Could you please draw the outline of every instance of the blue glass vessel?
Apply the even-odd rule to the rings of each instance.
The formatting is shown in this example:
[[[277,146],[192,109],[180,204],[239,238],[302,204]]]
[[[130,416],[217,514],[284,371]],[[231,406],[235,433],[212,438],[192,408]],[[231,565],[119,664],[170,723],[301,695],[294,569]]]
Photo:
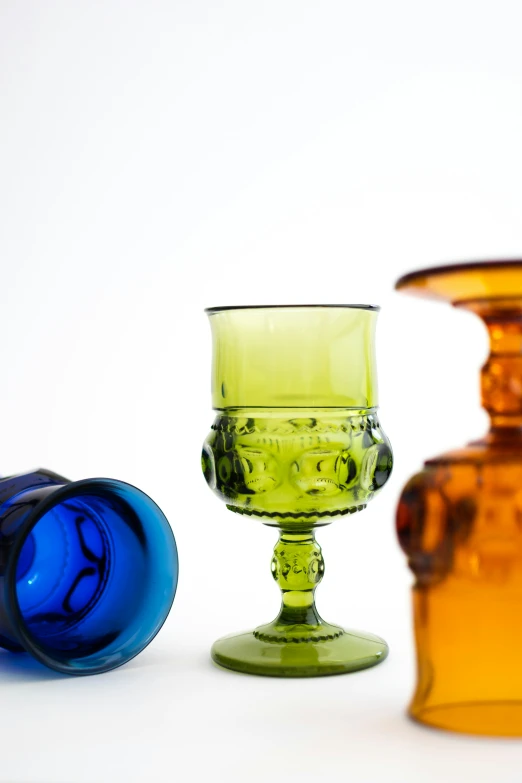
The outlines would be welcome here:
[[[60,672],[81,675],[105,672],[125,663],[142,651],[159,631],[169,613],[176,592],[178,568],[177,549],[169,523],[157,505],[144,493],[131,485],[111,479],[91,479],[73,482],[46,470],[0,479],[0,646],[12,651],[27,651],[44,664]]]

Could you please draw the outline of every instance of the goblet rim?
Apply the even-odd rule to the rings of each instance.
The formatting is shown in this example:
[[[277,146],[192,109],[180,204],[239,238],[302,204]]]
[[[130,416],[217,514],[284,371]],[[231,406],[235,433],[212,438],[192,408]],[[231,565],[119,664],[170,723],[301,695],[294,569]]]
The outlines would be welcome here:
[[[381,308],[379,305],[371,304],[272,304],[268,305],[249,305],[217,306],[205,308],[204,312],[209,315],[213,315],[224,311],[239,310],[279,309],[309,309],[313,308],[332,309],[354,309],[379,312]]]

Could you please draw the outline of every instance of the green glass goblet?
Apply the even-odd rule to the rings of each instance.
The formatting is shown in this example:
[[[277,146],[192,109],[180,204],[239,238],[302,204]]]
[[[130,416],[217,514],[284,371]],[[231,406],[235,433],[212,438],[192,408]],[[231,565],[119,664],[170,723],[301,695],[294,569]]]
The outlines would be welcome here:
[[[389,648],[384,640],[371,634],[347,630],[323,621],[315,607],[314,592],[324,573],[324,561],[313,531],[337,518],[362,510],[386,482],[393,468],[391,447],[378,422],[374,338],[378,307],[361,305],[310,306],[223,307],[208,309],[213,337],[212,393],[216,418],[203,449],[202,463],[206,481],[232,512],[259,518],[265,524],[280,529],[272,561],[272,575],[282,591],[282,607],[275,621],[251,631],[221,638],[212,646],[212,660],[225,667],[247,673],[287,677],[336,674],[367,668],[385,659]]]

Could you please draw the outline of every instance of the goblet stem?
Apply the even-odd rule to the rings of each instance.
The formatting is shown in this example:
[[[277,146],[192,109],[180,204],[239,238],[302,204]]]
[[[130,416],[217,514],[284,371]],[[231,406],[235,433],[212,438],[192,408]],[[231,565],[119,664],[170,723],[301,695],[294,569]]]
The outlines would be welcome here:
[[[275,547],[271,566],[272,574],[282,593],[282,603],[280,613],[273,622],[259,627],[254,631],[255,638],[269,642],[322,642],[338,638],[345,633],[341,627],[324,622],[315,606],[315,590],[324,575],[324,561],[321,548],[316,542],[314,532],[310,531],[296,533],[281,529],[279,539]]]
[[[286,633],[292,631],[300,637],[308,631],[309,635],[324,623],[318,613],[315,604],[315,589],[324,576],[324,561],[321,548],[316,541],[313,531],[297,533],[281,530],[279,539],[275,547],[271,565],[273,578],[282,591],[282,603],[279,615],[271,626],[275,632],[276,627],[283,627]]]

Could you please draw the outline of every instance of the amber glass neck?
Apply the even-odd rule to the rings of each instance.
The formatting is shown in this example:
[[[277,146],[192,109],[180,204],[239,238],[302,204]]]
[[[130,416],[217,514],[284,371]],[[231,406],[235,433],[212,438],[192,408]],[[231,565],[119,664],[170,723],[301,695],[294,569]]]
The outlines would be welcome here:
[[[522,440],[522,259],[513,259],[450,265],[415,271],[404,276],[396,282],[396,289],[414,295],[448,302],[457,307],[471,311],[481,317],[487,328],[490,340],[490,354],[481,371],[482,404],[491,417],[491,430],[485,441],[501,443],[518,449]]]
[[[457,305],[478,315],[484,322],[488,331],[490,343],[490,355],[481,369],[481,390],[482,404],[490,416],[492,430],[491,435],[506,436],[510,430],[512,435],[518,434],[522,439],[522,297],[507,297],[470,301]]]

